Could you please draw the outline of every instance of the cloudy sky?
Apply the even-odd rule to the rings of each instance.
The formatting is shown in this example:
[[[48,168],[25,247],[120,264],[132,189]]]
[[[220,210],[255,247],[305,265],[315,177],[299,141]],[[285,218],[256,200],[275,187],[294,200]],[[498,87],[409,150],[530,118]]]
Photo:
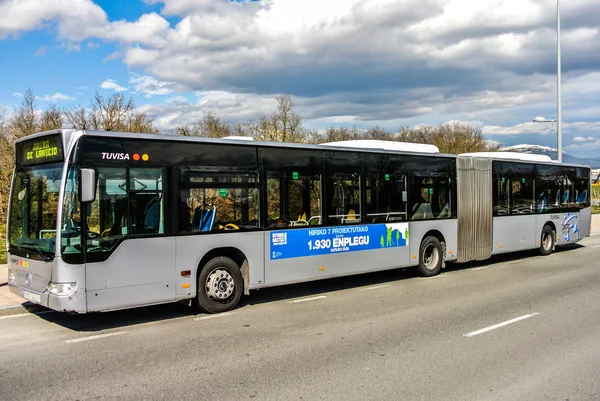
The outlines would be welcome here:
[[[209,110],[228,122],[245,122],[274,109],[277,95],[290,94],[307,127],[321,129],[331,126],[383,127],[389,130],[422,124],[437,125],[454,120],[482,127],[487,138],[508,145],[523,143],[556,146],[556,136],[551,125],[530,122],[536,116],[556,119],[556,0],[126,0],[0,0],[0,77],[0,104],[12,110],[27,87],[33,89],[41,108],[53,101],[60,107],[88,104],[95,90],[107,95],[119,90],[134,98],[139,108],[148,112],[162,130],[192,122]],[[561,2],[563,149],[579,157],[600,157],[600,23],[597,0],[570,0]]]

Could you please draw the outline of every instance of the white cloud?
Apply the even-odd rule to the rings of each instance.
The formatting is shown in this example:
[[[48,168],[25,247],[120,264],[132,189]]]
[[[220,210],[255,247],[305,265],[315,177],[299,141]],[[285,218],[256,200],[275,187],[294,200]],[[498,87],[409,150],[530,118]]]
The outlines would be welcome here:
[[[141,76],[137,74],[131,74],[129,81],[130,84],[133,85],[136,92],[143,93],[146,97],[150,97],[154,95],[166,95],[172,93],[175,89],[176,85],[172,82],[165,82],[159,81],[153,77],[144,75],[145,76]]]
[[[573,142],[581,143],[582,142],[592,142],[596,140],[596,138],[590,136],[586,138],[585,137],[577,136],[572,139]]]
[[[74,98],[63,94],[59,92],[57,92],[52,95],[47,95],[42,97],[41,100],[46,101],[51,101],[70,100]]]
[[[105,62],[117,59],[120,57],[120,52],[118,51],[114,51],[103,58],[102,62]]]
[[[166,99],[165,98],[165,103],[168,104],[172,104],[189,105],[191,104],[189,100],[186,97],[182,96],[173,96]]]
[[[100,88],[105,89],[111,89],[118,92],[121,91],[127,91],[128,89],[120,85],[115,81],[111,79],[106,79],[105,81],[101,83]]]
[[[94,50],[100,47],[101,46],[97,43],[93,42],[88,42],[87,45],[87,47]]]
[[[112,22],[106,25],[103,32],[99,33],[101,37],[118,41],[124,43],[152,45],[156,46],[160,45],[164,45],[166,37],[170,27],[169,22],[159,15],[155,13],[143,14],[138,20],[134,22],[120,21]]]
[[[38,57],[42,57],[42,56],[46,55],[48,50],[46,46],[41,46],[34,54],[34,56]]]
[[[74,89],[81,90],[87,90],[89,89],[88,86],[82,85],[84,86],[79,86]]]
[[[594,141],[587,141],[584,143],[579,142],[565,146],[564,145],[564,150],[570,153],[575,154],[579,153],[592,155],[593,157],[597,157],[597,152],[600,151],[600,139],[594,137]]]
[[[201,119],[205,112],[211,112],[218,116],[224,121],[231,124],[253,121],[261,114],[268,114],[277,107],[277,100],[272,96],[267,96],[252,94],[236,94],[224,92],[217,93],[207,92],[198,92],[198,102],[194,104],[181,97],[169,98],[169,101],[165,103],[141,105],[138,109],[147,112],[150,117],[154,118],[159,129],[164,130],[172,129],[176,124],[180,126],[193,123]]]
[[[14,92],[13,95],[15,97],[22,97],[20,98],[24,97],[24,94],[23,94],[19,92]]]

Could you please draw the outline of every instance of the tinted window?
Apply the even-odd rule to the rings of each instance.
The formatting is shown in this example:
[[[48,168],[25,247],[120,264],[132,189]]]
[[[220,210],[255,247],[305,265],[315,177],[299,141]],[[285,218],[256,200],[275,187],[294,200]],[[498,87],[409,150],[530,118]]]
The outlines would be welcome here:
[[[499,162],[493,161],[493,189],[494,215],[523,214],[530,214],[535,212],[534,191],[535,182],[534,177],[535,166],[533,164],[519,163]]]
[[[363,156],[365,172],[365,196],[366,222],[407,221],[407,179],[404,166],[400,160],[388,155],[383,155],[365,154]]]
[[[266,188],[267,210],[266,227],[270,229],[303,226],[309,225],[314,226],[322,225],[321,215],[322,199],[323,152],[306,151],[291,149],[268,149],[259,149],[260,158],[266,174],[267,183]]]
[[[537,174],[536,181],[536,194],[535,192],[536,210],[538,213],[553,212],[560,212],[566,204],[568,200],[570,186],[570,182],[567,177],[561,166],[554,166],[536,165]]]
[[[213,167],[191,166],[180,166],[181,173],[179,210],[180,232],[185,233],[216,232],[233,232],[257,229],[260,227],[259,220],[259,181],[257,169],[232,171],[231,167],[225,171]]]
[[[163,169],[157,168],[132,168],[129,172],[129,195],[130,207],[129,211],[131,222],[132,235],[164,234],[164,217],[163,176]]]
[[[409,176],[409,200],[410,204],[409,211],[411,220],[424,220],[438,218],[451,218],[456,216],[454,181],[454,161],[449,159],[443,159],[419,157],[409,157],[407,165],[411,172]]]
[[[97,186],[96,199],[91,203],[87,205],[87,227],[88,234],[86,244],[86,250],[90,261],[99,260],[100,255],[109,251],[124,237],[128,236],[128,216],[126,168],[96,168]]]
[[[330,225],[339,225],[356,224],[361,222],[361,186],[362,164],[360,154],[348,152],[327,152],[325,169],[326,173],[326,186],[327,184],[326,197],[327,223]]]

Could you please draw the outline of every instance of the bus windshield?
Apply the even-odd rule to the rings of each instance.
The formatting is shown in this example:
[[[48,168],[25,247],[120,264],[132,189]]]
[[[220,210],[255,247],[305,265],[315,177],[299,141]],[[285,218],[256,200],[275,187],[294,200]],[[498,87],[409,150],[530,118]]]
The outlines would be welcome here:
[[[56,227],[62,169],[62,163],[54,163],[34,166],[17,166],[14,177],[12,195],[10,202],[11,208],[9,227],[9,239],[11,252],[24,251],[38,255],[43,259],[53,258],[55,253]]]

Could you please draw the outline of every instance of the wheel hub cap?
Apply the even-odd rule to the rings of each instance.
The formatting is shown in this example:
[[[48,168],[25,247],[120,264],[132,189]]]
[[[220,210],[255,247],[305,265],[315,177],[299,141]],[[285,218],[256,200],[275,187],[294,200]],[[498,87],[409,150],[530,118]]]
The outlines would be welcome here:
[[[229,298],[234,293],[235,287],[234,280],[231,274],[227,270],[218,268],[212,271],[208,276],[206,284],[206,292],[211,299],[218,301],[223,301]]]

